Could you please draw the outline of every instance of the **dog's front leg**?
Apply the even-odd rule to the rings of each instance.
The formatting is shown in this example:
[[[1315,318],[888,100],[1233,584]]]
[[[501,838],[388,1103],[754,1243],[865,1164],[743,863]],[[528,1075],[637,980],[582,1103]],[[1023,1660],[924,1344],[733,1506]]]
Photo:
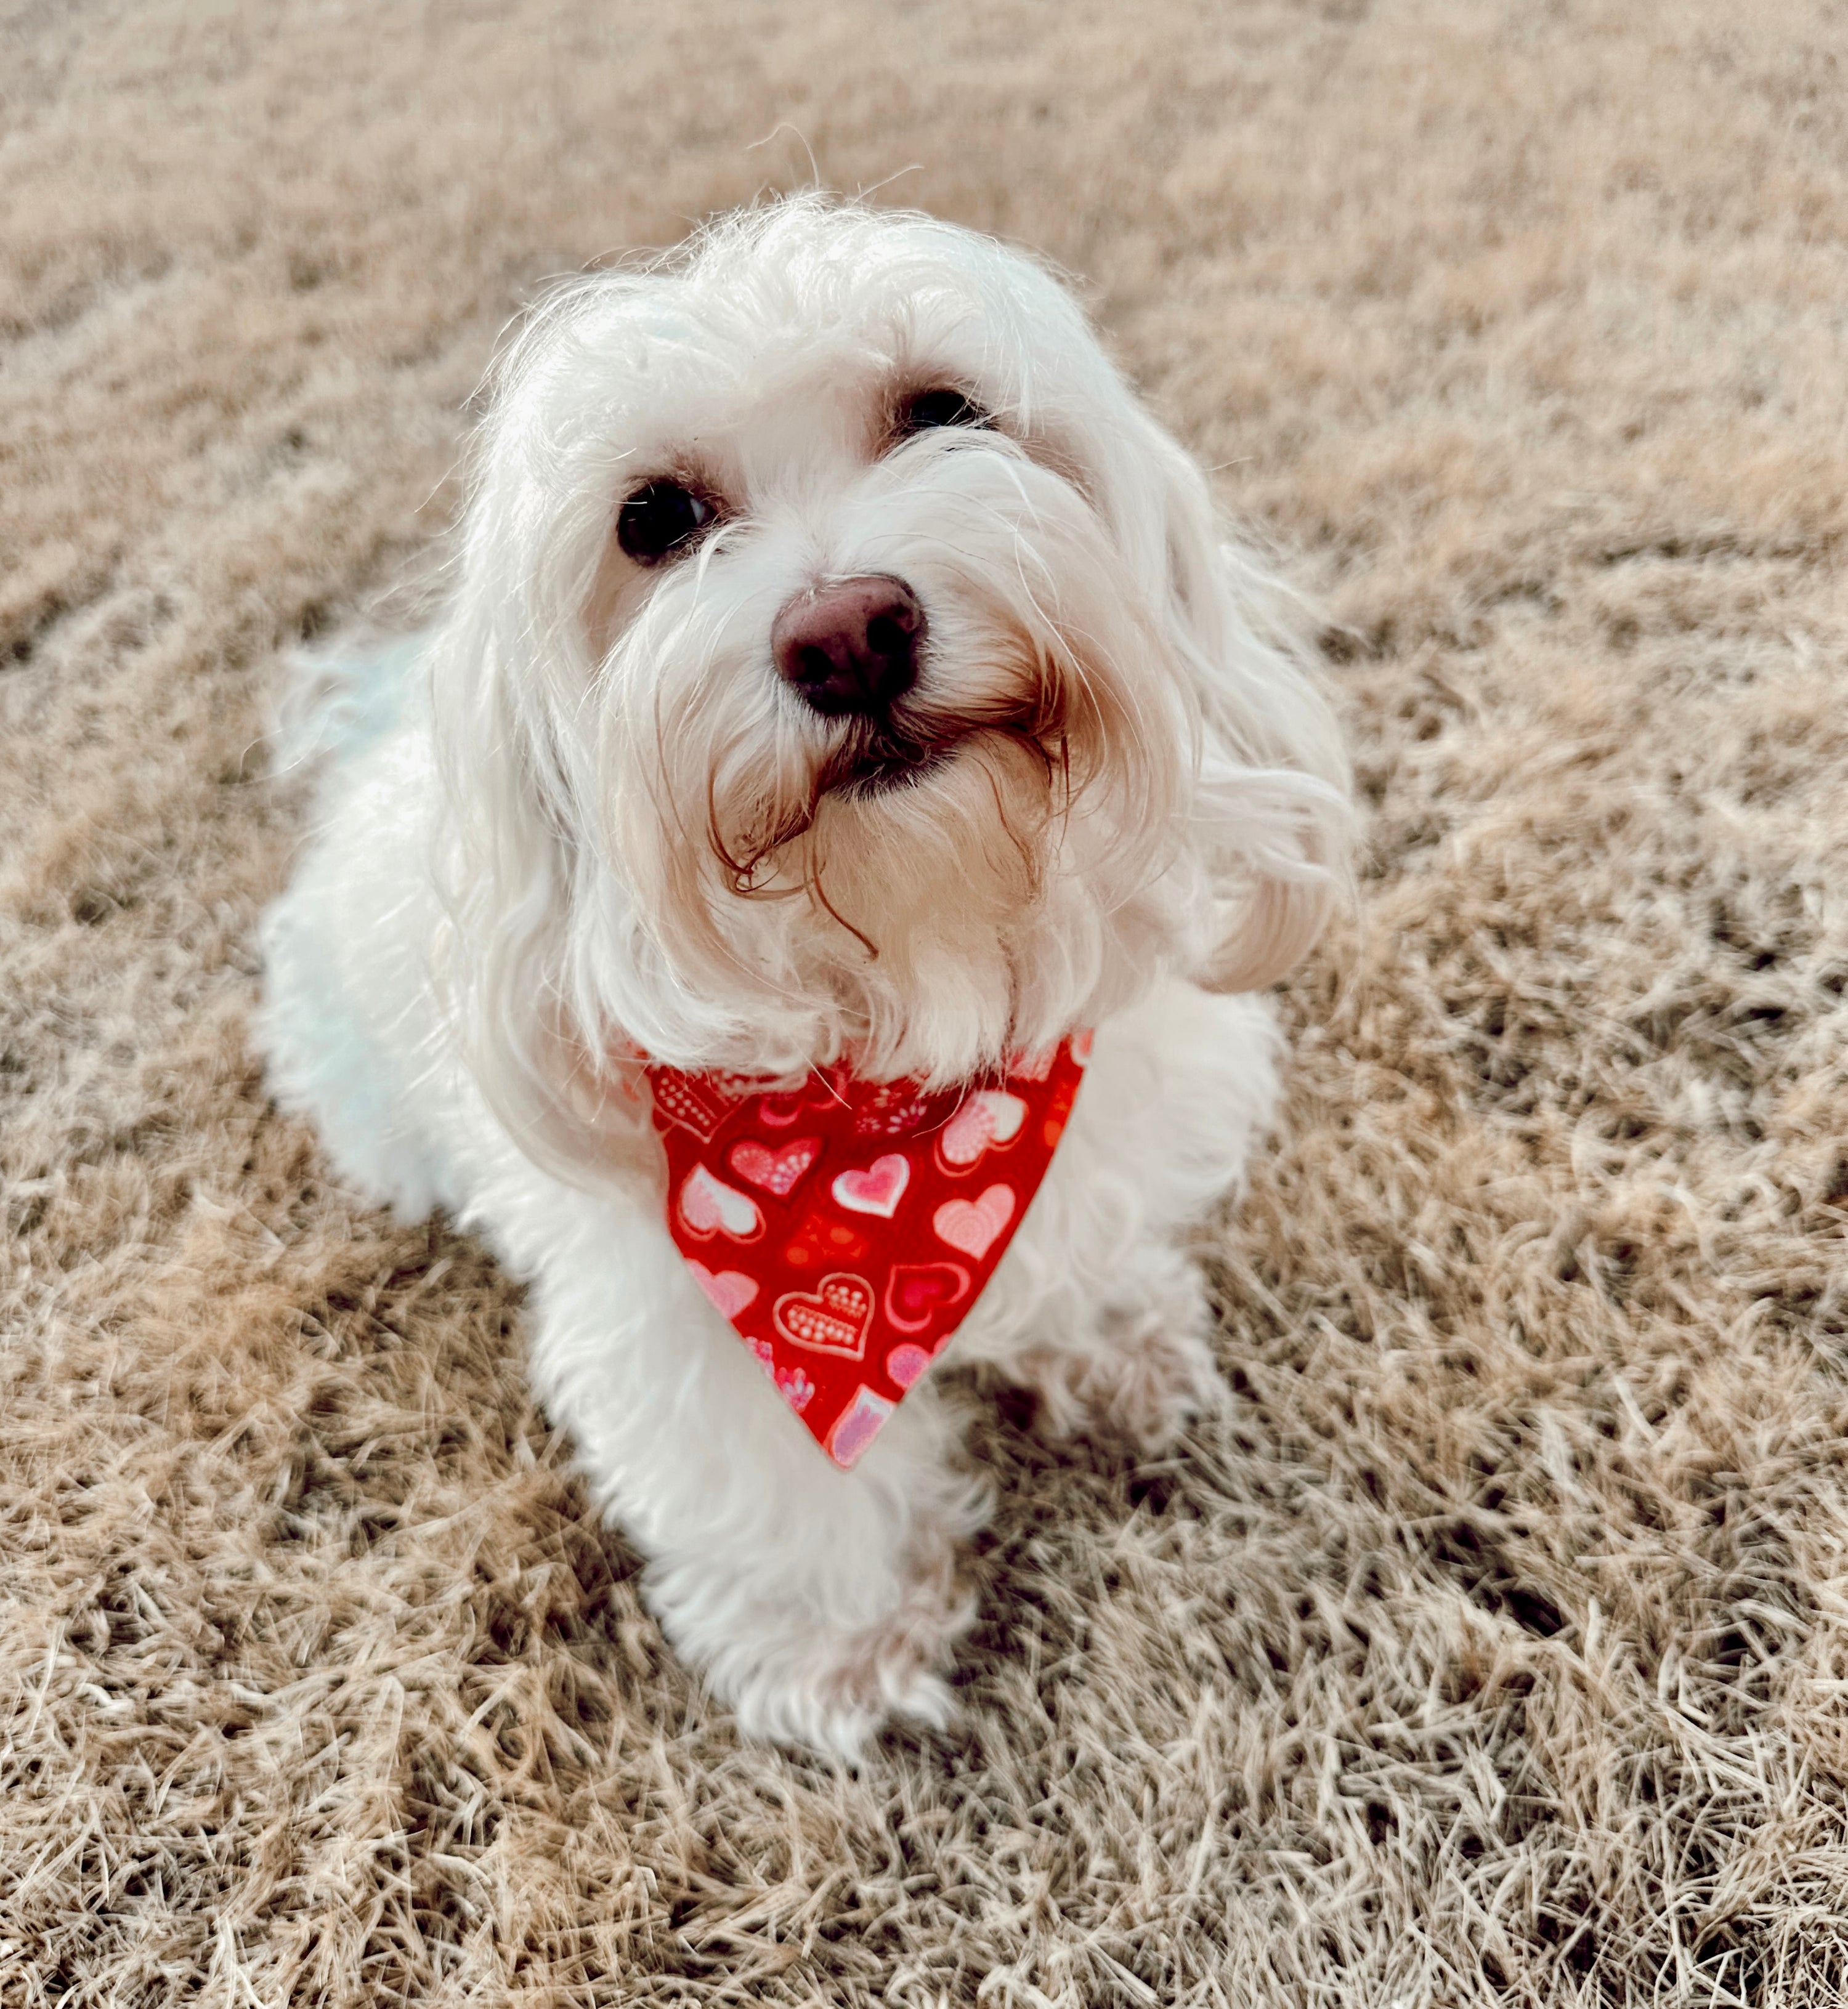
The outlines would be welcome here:
[[[958,1464],[952,1421],[931,1387],[917,1389],[851,1472],[835,1469],[783,1403],[750,1351],[704,1299],[658,1222],[633,1203],[591,1202],[558,1189],[544,1260],[533,1265],[534,1377],[552,1413],[571,1430],[596,1498],[647,1557],[646,1593],[673,1644],[750,1734],[805,1742],[851,1756],[892,1713],[942,1724],[950,1706],[941,1670],[973,1607],[956,1575],[956,1543],[986,1518],[986,1489]]]
[[[1151,1454],[1169,1445],[1189,1419],[1222,1398],[1211,1348],[1212,1313],[1201,1270],[1186,1251],[1190,1231],[1240,1184],[1251,1143],[1268,1123],[1277,1097],[1277,1032],[1271,1009],[1257,997],[1219,997],[1169,981],[1132,1010],[1101,1026],[1071,1121],[1046,1179],[981,1302],[952,1345],[954,1359],[987,1365],[1038,1398],[1038,1426],[1049,1437],[1102,1426]]]

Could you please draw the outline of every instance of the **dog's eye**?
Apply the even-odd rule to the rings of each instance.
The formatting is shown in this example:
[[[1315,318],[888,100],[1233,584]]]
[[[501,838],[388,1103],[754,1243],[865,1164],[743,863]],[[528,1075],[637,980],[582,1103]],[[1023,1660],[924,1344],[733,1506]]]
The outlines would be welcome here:
[[[898,415],[898,430],[904,436],[928,430],[950,427],[983,427],[990,424],[990,415],[963,392],[949,388],[935,388],[917,393],[903,402]]]
[[[622,551],[637,563],[654,564],[690,542],[713,519],[712,505],[681,484],[664,480],[651,482],[634,493],[623,505],[617,519],[616,536]]]

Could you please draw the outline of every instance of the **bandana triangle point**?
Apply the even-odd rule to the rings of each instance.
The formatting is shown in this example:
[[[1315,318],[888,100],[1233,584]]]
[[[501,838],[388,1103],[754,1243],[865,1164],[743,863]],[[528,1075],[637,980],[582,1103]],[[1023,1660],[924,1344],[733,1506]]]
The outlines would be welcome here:
[[[818,1444],[843,1469],[856,1462],[974,1307],[1038,1191],[1067,1123],[1091,1045],[1084,1029],[1054,1046],[1016,1059],[1005,1076],[938,1093],[907,1081],[864,1082],[843,1068],[830,1072],[824,1093],[647,1063],[654,1119],[668,1158],[667,1227],[704,1294],[732,1326]]]

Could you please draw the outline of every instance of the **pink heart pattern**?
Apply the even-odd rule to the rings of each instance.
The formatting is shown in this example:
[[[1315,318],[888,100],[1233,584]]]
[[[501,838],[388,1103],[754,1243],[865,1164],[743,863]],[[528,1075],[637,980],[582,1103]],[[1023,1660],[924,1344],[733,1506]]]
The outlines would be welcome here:
[[[885,1366],[888,1377],[902,1389],[907,1389],[920,1378],[930,1365],[932,1355],[920,1346],[907,1341],[892,1348],[887,1356]]]
[[[701,1163],[690,1173],[681,1186],[679,1201],[679,1217],[690,1234],[704,1241],[720,1232],[737,1242],[751,1242],[762,1235],[764,1224],[762,1212],[753,1199],[720,1181]]]
[[[896,1213],[910,1179],[911,1165],[906,1154],[895,1152],[879,1157],[870,1167],[843,1171],[833,1180],[832,1193],[837,1203],[849,1210],[890,1220]]]
[[[730,1168],[744,1179],[781,1199],[789,1196],[821,1154],[822,1146],[818,1138],[804,1137],[775,1148],[754,1138],[741,1139],[732,1146],[728,1160]]]
[[[879,1395],[863,1384],[858,1388],[846,1410],[840,1415],[827,1440],[826,1447],[832,1460],[844,1469],[851,1469],[895,1410],[897,1403]]]
[[[727,1075],[696,1075],[645,1064],[668,1171],[667,1227],[704,1295],[740,1333],[786,1405],[837,1465],[851,1465],[949,1343],[1002,1260],[1047,1170],[1077,1094],[1082,1064],[1071,1040],[958,1090],[925,1090],[913,1082],[864,1082],[838,1065],[791,1090],[785,1084]],[[1006,1180],[981,1174],[1005,1153]]]
[[[676,1073],[665,1082],[655,1083],[654,1107],[658,1124],[663,1116],[691,1132],[701,1143],[709,1143],[732,1112],[738,1098],[730,1077],[720,1075],[691,1076]]]
[[[947,1171],[963,1171],[973,1166],[991,1149],[1006,1147],[1020,1132],[1027,1115],[1027,1103],[1020,1097],[1002,1091],[981,1090],[967,1097],[938,1136],[938,1151],[940,1161]]]
[[[785,1338],[804,1348],[858,1359],[863,1354],[874,1308],[871,1285],[857,1276],[836,1272],[824,1278],[817,1292],[787,1292],[777,1300],[773,1323]]]
[[[698,1260],[689,1259],[687,1265],[695,1280],[710,1301],[728,1320],[733,1320],[754,1302],[760,1291],[756,1280],[738,1270],[725,1270],[715,1274]]]
[[[1007,1227],[1014,1211],[1016,1197],[1011,1185],[998,1182],[986,1189],[977,1200],[952,1199],[937,1208],[932,1223],[938,1237],[952,1247],[980,1261]]]
[[[887,1280],[883,1306],[887,1322],[900,1332],[915,1333],[928,1330],[940,1311],[960,1302],[970,1290],[970,1273],[960,1264],[933,1261],[924,1264],[895,1263]]]

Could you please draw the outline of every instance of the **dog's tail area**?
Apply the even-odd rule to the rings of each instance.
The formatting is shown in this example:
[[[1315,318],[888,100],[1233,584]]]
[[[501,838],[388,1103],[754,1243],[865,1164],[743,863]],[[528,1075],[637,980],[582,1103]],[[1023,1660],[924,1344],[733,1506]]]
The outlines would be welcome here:
[[[415,1031],[435,1022],[425,964],[435,916],[417,910],[419,880],[406,861],[420,838],[420,806],[429,799],[418,736],[403,732],[419,701],[427,637],[350,636],[332,647],[296,652],[284,661],[273,690],[268,723],[272,782],[306,799],[300,844],[286,887],[265,910],[257,929],[264,974],[251,1031],[278,1106],[312,1119],[339,1181],[370,1202],[389,1202],[408,1220],[451,1198],[421,1126],[422,1078],[433,1057]]]
[[[272,774],[278,780],[317,777],[346,765],[385,736],[401,720],[429,643],[426,633],[395,636],[350,635],[334,646],[298,649],[285,657],[271,699],[267,723]]]

